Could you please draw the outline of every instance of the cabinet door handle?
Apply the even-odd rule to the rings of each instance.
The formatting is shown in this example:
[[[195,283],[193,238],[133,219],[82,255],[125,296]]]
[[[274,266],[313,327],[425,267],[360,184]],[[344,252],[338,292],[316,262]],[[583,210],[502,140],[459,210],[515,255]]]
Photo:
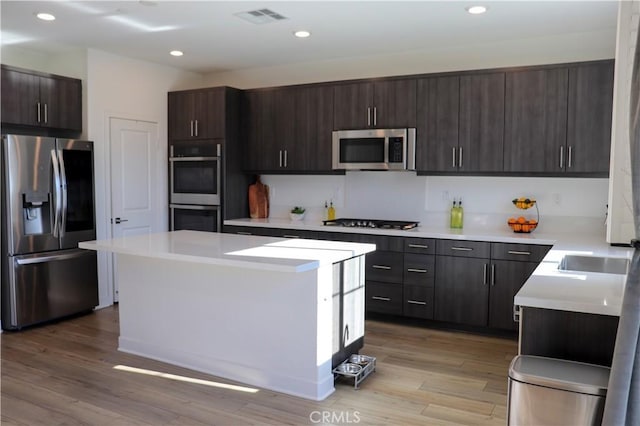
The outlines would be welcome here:
[[[483,266],[483,284],[486,285],[487,285],[488,281],[487,282],[488,276],[488,266],[489,265],[485,264]]]
[[[372,296],[371,299],[375,300],[384,301],[391,301],[391,299],[387,297],[376,296]]]
[[[48,104],[45,103],[44,106],[44,123],[48,123]]]
[[[572,146],[569,146],[568,149],[568,153],[567,168],[572,168],[572,150],[573,152]]]
[[[194,124],[193,120],[190,120],[190,136],[193,137],[194,135]]]
[[[408,244],[408,247],[412,248],[416,248],[427,249],[430,247],[428,245],[416,244]]]
[[[453,147],[452,150],[452,167],[455,168],[456,168],[456,158],[457,160],[456,151],[456,147]]]
[[[495,284],[495,264],[491,264],[491,276],[490,280],[491,286],[494,286]]]
[[[407,303],[417,305],[425,305],[428,303],[423,301],[408,300],[407,299]]]
[[[36,103],[37,109],[37,122],[40,123],[41,121],[41,106],[40,102],[38,102]]]
[[[283,155],[282,150],[279,150],[279,167],[281,168],[283,164]]]
[[[559,157],[560,159],[559,168],[562,169],[564,168],[564,146],[560,146],[560,153]]]
[[[195,122],[195,133],[194,131],[196,138],[198,135],[198,120],[194,120]]]
[[[409,272],[420,273],[425,273],[429,272],[425,269],[407,268],[408,273]]]
[[[461,168],[463,167],[463,147],[459,147],[459,156],[458,167]]]
[[[376,127],[377,125],[377,107],[373,107],[373,126]]]
[[[462,247],[453,246],[449,249],[456,251],[472,251],[473,249],[474,248]]]
[[[509,249],[508,254],[517,255],[524,255],[528,256],[531,255],[531,252],[527,251],[522,251],[510,250]]]
[[[367,127],[370,127],[371,125],[371,107],[367,107]]]
[[[387,270],[391,270],[391,268],[390,266],[380,265],[372,265],[372,268],[376,269]]]
[[[286,150],[284,150],[284,167],[287,168],[288,166],[288,151]]]

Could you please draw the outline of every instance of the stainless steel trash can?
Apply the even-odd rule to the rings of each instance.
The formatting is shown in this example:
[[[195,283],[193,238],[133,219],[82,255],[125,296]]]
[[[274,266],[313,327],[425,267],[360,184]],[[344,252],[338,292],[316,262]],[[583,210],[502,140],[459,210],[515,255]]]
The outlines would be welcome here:
[[[536,356],[518,355],[513,359],[509,369],[508,390],[508,403],[507,424],[511,426],[576,425],[582,426],[591,425],[601,425],[610,369],[606,367],[570,361]]]

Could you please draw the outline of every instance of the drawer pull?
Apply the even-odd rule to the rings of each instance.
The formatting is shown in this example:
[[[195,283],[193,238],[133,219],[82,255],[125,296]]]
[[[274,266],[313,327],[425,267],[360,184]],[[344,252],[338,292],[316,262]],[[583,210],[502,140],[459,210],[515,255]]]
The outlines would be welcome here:
[[[463,247],[459,247],[453,246],[452,245],[451,250],[460,251],[472,251],[473,249],[474,248]]]
[[[531,255],[531,252],[527,251],[520,251],[510,250],[509,249],[508,254],[517,255]]]
[[[236,234],[241,235],[254,235],[250,233],[251,232],[237,231]]]
[[[408,300],[407,299],[407,303],[417,305],[425,305],[428,303],[423,301]]]
[[[371,266],[375,269],[387,270],[391,270],[391,268],[390,266],[380,265],[373,265]]]
[[[391,299],[387,297],[376,296],[372,296],[371,299],[381,301],[391,301]]]
[[[286,234],[282,236],[285,238],[300,238],[300,236],[296,235],[286,235]]]
[[[429,272],[425,269],[407,268],[408,273],[409,272],[422,273],[426,273]]]
[[[428,249],[429,247],[428,245],[416,244],[409,244],[407,245],[411,248],[415,248]]]

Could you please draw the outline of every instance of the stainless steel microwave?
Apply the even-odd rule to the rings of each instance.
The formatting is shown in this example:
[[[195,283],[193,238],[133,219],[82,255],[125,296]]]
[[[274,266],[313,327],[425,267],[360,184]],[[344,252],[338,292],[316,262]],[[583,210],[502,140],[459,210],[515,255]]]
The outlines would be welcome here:
[[[416,128],[404,128],[402,129],[375,129],[334,131],[332,139],[332,169],[337,170],[415,170]]]

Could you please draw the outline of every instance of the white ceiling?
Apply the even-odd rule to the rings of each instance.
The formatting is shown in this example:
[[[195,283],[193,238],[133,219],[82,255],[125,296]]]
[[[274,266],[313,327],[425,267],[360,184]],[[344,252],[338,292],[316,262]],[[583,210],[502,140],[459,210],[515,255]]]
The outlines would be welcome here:
[[[574,33],[590,33],[616,29],[617,1],[456,1],[138,1],[2,1],[0,5],[2,46],[11,45],[44,53],[59,53],[69,49],[94,48],[115,54],[205,73],[359,56],[386,54],[401,51],[417,51],[505,40]],[[233,14],[266,8],[285,16],[285,20],[257,25],[238,18]],[[485,15],[474,16],[466,13],[465,7],[479,3],[490,7]],[[50,12],[58,18],[48,23],[35,18],[35,12]],[[292,33],[300,28],[312,31],[312,37],[305,39],[295,38]],[[185,55],[179,58],[170,56],[169,51],[174,49],[184,50]]]

